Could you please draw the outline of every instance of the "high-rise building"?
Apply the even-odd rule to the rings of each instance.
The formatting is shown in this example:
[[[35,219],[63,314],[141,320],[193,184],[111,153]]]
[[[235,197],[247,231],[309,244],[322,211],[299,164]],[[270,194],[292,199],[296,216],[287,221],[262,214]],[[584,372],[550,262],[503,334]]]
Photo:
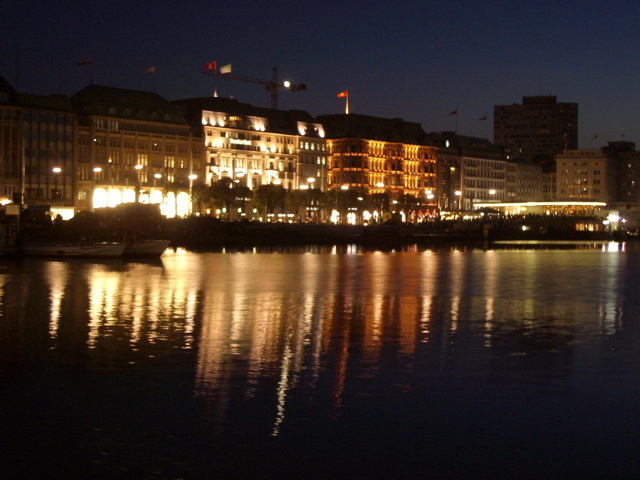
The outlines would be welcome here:
[[[564,151],[577,149],[578,141],[578,103],[558,103],[555,96],[535,96],[522,98],[522,105],[494,105],[494,144],[509,149],[514,159],[537,160],[542,163],[551,162],[556,155]]]

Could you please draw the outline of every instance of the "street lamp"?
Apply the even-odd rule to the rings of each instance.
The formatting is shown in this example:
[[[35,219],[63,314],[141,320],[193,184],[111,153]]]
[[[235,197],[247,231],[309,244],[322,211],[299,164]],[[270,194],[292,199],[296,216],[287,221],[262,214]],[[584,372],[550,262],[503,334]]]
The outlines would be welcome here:
[[[338,189],[336,186],[336,197],[335,201],[336,219],[336,225],[338,222],[339,211],[338,208]],[[340,188],[341,190],[345,191],[349,189],[349,185],[341,185]]]
[[[459,190],[455,191],[455,193],[457,198],[457,202],[458,210],[462,210],[461,200],[462,198],[462,192]]]
[[[136,194],[135,203],[139,203],[141,191],[141,184],[140,171],[142,170],[143,166],[139,164],[138,164],[133,167],[136,171]]]
[[[52,172],[54,173],[55,181],[55,189],[52,196],[52,199],[59,199],[60,195],[60,193],[58,187],[58,174],[62,172],[61,168],[56,166],[52,168]]]
[[[189,182],[189,200],[188,205],[189,209],[189,213],[192,213],[192,197],[193,181],[199,177],[195,174],[191,174],[188,176]]]

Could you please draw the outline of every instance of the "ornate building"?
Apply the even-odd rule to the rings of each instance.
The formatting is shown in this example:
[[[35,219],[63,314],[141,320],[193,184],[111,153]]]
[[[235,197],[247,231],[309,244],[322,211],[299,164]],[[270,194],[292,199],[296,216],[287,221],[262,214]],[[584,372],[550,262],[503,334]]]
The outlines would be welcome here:
[[[324,191],[327,187],[327,152],[324,127],[304,111],[282,111],[251,106],[232,99],[209,97],[175,101],[174,104],[185,108],[187,118],[202,137],[206,154],[206,183],[210,184],[223,178],[231,178],[235,183],[252,188],[267,184],[278,184],[289,190],[313,188]]]
[[[408,195],[424,201],[428,208],[435,209],[437,193],[436,172],[436,149],[427,143],[428,138],[420,125],[398,119],[385,119],[354,114],[325,115],[318,118],[327,131],[330,160],[329,184],[335,189],[344,186],[367,194],[388,193],[395,199]]]

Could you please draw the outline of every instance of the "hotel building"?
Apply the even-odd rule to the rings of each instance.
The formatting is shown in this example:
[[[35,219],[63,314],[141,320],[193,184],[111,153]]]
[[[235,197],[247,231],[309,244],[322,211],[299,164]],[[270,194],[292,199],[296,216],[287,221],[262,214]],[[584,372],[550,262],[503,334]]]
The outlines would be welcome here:
[[[187,119],[202,138],[206,161],[205,183],[210,184],[224,178],[230,178],[236,183],[253,189],[261,185],[278,184],[289,190],[312,188],[323,191],[327,189],[328,154],[324,126],[304,111],[282,111],[251,106],[232,99],[209,97],[174,101],[174,104],[185,109]]]
[[[428,137],[419,124],[404,121],[400,119],[385,119],[354,114],[324,115],[317,118],[327,131],[330,160],[329,183],[333,188],[346,187],[366,194],[389,193],[392,198],[397,200],[407,195],[423,201],[427,209],[436,210],[437,188],[436,165],[437,149],[427,143]]]

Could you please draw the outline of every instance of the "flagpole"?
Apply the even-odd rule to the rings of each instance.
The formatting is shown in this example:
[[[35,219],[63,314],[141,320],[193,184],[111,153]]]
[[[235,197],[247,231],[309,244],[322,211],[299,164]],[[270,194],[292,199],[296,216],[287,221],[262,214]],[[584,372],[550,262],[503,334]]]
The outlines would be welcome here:
[[[456,107],[456,109],[449,113],[450,117],[451,115],[455,115],[456,119],[455,120],[455,132],[457,135],[458,127],[458,107]]]
[[[487,112],[485,112],[485,120],[484,118],[485,124],[485,139],[488,139],[488,125]]]

